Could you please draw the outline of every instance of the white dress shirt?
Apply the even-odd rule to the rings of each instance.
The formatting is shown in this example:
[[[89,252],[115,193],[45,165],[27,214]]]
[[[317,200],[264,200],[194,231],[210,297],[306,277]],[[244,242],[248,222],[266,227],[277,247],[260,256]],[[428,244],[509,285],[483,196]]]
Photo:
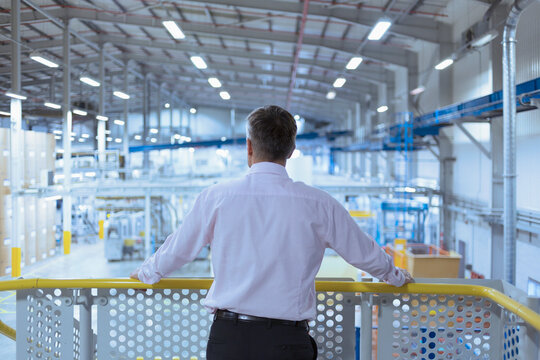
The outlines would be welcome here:
[[[316,304],[314,280],[323,259],[325,248],[332,248],[349,263],[392,285],[401,286],[405,280],[403,274],[394,267],[392,259],[368,236],[362,231],[343,206],[327,193],[289,178],[284,167],[276,163],[262,162],[253,165],[246,176],[240,179],[212,186],[202,192],[182,224],[151,257],[146,260],[139,269],[138,276],[143,283],[152,284],[194,259],[205,245],[210,244],[215,278],[203,304],[212,312],[220,308],[243,314],[280,319],[295,320],[314,319],[316,315]]]

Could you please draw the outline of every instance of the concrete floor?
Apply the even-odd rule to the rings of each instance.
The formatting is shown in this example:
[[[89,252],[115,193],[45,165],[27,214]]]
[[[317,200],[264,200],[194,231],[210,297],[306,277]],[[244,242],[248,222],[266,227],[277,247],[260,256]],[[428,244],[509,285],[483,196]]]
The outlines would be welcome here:
[[[73,244],[72,252],[69,256],[60,255],[47,259],[42,262],[27,266],[22,269],[22,278],[54,278],[58,279],[77,278],[120,278],[127,277],[143,261],[139,260],[108,262],[104,256],[103,240],[93,244]],[[16,323],[15,305],[15,291],[0,292],[0,319],[8,325],[14,328]],[[211,276],[209,260],[198,260],[183,267],[171,275],[181,277],[206,277]],[[0,359],[15,359],[15,342],[8,338],[0,335]],[[0,281],[13,280],[10,276],[0,277]]]

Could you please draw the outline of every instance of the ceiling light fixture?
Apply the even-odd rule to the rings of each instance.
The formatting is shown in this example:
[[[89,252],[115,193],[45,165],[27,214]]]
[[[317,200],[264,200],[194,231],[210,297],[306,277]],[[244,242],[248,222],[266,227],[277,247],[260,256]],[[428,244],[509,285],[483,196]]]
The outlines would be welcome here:
[[[181,28],[177,25],[175,21],[169,20],[165,21],[162,21],[163,26],[165,27],[174,39],[184,39],[185,35]]]
[[[337,88],[341,88],[346,82],[346,79],[342,77],[340,77],[336,79],[333,84],[333,87]]]
[[[352,57],[347,64],[346,67],[347,70],[354,70],[362,63],[363,59],[362,57]]]
[[[53,133],[57,135],[62,135],[63,131],[61,130],[53,130]]]
[[[300,116],[297,114],[294,115],[294,120],[300,120]]]
[[[377,110],[378,113],[383,113],[387,111],[388,110],[388,106],[384,105],[383,105],[377,108]]]
[[[165,103],[164,106],[166,108],[170,108],[170,103]]]
[[[101,115],[97,115],[96,118],[98,120],[103,121],[107,121],[110,119],[106,116]]]
[[[201,69],[206,69],[207,67],[207,65],[203,58],[199,56],[191,56],[190,59],[196,68]]]
[[[390,20],[388,19],[380,19],[375,25],[371,31],[368,36],[368,40],[376,41],[381,39],[390,27],[392,24]]]
[[[22,100],[26,100],[27,98],[26,96],[9,91],[8,91],[4,94],[7,96],[16,99]]]
[[[101,84],[97,81],[89,77],[83,76],[84,77],[80,77],[80,81],[84,83],[93,87],[99,87],[100,85]]]
[[[107,137],[106,140],[107,142],[111,142],[113,140],[112,137]]]
[[[130,95],[127,94],[123,92],[119,91],[113,91],[113,95],[119,98],[126,100],[130,99]]]
[[[114,122],[114,124],[121,126],[122,126],[126,123],[122,120],[116,119],[112,122]]]
[[[29,56],[31,59],[44,65],[51,68],[58,68],[59,66],[58,64],[50,60],[42,55],[41,53],[37,52],[32,52]]]
[[[410,91],[410,94],[414,96],[418,95],[424,92],[425,91],[425,87],[424,86],[420,86]]]
[[[82,133],[84,134],[81,134],[81,138],[85,138],[86,139],[90,137],[90,135],[86,133]]]
[[[140,135],[135,135],[134,138],[136,140],[142,140],[142,136]]]
[[[75,114],[82,116],[86,116],[88,114],[87,111],[82,110],[78,109],[74,109],[73,112]]]
[[[221,91],[219,94],[222,99],[225,100],[230,100],[231,98],[230,94],[226,91]]]
[[[121,143],[122,141],[122,139],[120,138],[116,138],[114,141],[117,143]]]
[[[11,115],[10,112],[0,111],[0,116],[9,116]]]
[[[156,134],[160,131],[156,128],[151,128],[150,131],[150,133],[155,134]]]
[[[334,91],[329,91],[326,95],[326,99],[331,100],[333,100],[336,96],[336,92]]]
[[[190,113],[193,114],[197,113],[197,109],[195,108],[190,108]]]
[[[491,30],[478,38],[473,40],[470,44],[472,48],[479,48],[487,44],[493,40],[498,36],[498,32],[495,30]]]
[[[151,142],[154,143],[158,142],[157,141],[157,139],[155,138],[151,138]]]
[[[215,77],[211,77],[207,79],[209,83],[213,88],[220,88],[222,85],[219,79]]]
[[[44,106],[54,109],[61,109],[61,105],[49,102],[45,102],[44,105]]]
[[[441,70],[445,69],[454,63],[454,60],[450,58],[449,58],[442,61],[438,64],[435,67],[436,70]]]

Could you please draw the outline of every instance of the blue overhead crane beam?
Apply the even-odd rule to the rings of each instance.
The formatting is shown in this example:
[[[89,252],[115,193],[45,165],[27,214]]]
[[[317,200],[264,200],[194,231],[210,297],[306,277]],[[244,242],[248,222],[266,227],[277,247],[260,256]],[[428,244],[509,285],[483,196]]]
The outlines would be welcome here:
[[[188,148],[215,147],[220,147],[224,145],[242,145],[246,143],[246,137],[237,137],[239,138],[227,139],[222,140],[220,139],[216,139],[200,141],[187,142],[172,144],[160,144],[136,146],[129,147],[129,153],[138,152],[173,149]],[[338,137],[345,136],[353,136],[353,131],[343,130],[345,131],[335,131],[323,133],[313,132],[298,134],[296,138],[298,140],[312,140],[320,138],[325,138],[331,141]]]

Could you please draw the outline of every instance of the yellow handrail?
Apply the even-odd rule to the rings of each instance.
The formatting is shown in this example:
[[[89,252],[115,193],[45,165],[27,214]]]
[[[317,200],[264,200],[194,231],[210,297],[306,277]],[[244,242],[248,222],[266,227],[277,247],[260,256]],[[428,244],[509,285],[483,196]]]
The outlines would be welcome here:
[[[518,316],[540,332],[540,315],[524,305],[512,299],[506,295],[492,288],[476,285],[412,283],[398,288],[382,283],[353,282],[343,281],[316,281],[316,291],[325,291],[377,293],[425,294],[448,295],[464,295],[488,298],[504,308]],[[0,281],[0,291],[29,289],[36,288],[120,288],[143,289],[209,289],[214,279],[167,278],[154,285],[148,285],[136,280],[126,278],[118,279],[37,279],[22,279],[6,281]],[[15,340],[15,330],[0,321],[0,333]]]

